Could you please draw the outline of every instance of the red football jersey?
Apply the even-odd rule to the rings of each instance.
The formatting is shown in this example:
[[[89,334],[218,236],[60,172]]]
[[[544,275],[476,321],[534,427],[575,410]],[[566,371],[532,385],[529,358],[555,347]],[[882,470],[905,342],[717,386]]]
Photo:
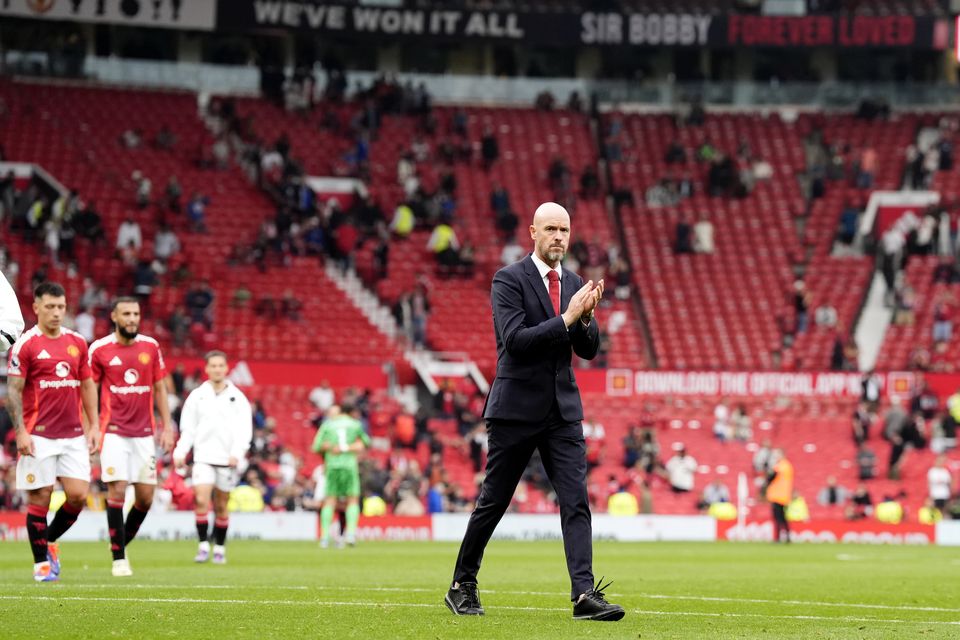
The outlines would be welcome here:
[[[23,394],[23,418],[27,430],[35,435],[53,439],[72,438],[83,434],[82,423],[81,381],[91,377],[88,361],[88,348],[85,340],[80,334],[65,328],[61,328],[61,335],[56,338],[48,338],[36,326],[23,334],[9,353],[8,376],[22,377],[26,380]]]
[[[152,435],[154,428],[154,383],[163,379],[167,373],[158,341],[148,336],[137,335],[131,345],[124,345],[118,342],[115,334],[111,334],[92,343],[89,352],[90,368],[95,381],[100,385],[100,419],[102,431],[128,437],[140,437]]]

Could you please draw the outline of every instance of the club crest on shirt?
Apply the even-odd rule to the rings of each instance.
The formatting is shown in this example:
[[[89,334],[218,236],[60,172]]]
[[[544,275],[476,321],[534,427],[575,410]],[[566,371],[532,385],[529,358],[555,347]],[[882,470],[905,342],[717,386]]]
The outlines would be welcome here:
[[[29,483],[33,483],[36,479],[35,475],[33,474],[27,474],[26,477],[26,481]]]
[[[141,353],[138,355],[138,359],[141,364],[146,365],[150,363],[151,361],[151,356],[147,353]]]
[[[64,361],[61,361],[56,364],[55,371],[56,375],[61,378],[66,378],[70,373],[70,364]]]
[[[80,353],[80,351],[78,347],[74,345],[71,345],[67,347],[67,353],[72,357],[78,357]]]

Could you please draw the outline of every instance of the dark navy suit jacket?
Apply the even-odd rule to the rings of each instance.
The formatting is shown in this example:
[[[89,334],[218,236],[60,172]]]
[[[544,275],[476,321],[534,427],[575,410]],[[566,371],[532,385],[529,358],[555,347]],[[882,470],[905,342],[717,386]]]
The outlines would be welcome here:
[[[568,330],[561,317],[555,314],[546,287],[529,253],[523,260],[501,269],[494,276],[491,297],[498,354],[497,372],[486,401],[484,419],[537,423],[544,419],[556,400],[563,420],[573,423],[584,419],[580,395],[571,364],[572,353],[589,360],[596,356],[599,344],[599,328],[595,317],[587,328],[578,320]],[[562,268],[561,287],[561,313],[566,309],[572,296],[583,286],[583,280],[571,271]]]

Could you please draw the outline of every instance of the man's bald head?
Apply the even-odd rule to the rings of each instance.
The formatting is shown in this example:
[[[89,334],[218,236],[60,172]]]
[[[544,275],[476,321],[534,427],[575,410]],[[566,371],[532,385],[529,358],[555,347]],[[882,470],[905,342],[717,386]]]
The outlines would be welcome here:
[[[538,257],[551,267],[555,267],[565,255],[569,244],[570,234],[570,216],[564,207],[554,202],[547,202],[540,205],[534,213],[533,222],[530,226],[530,233],[535,245],[535,252]]]

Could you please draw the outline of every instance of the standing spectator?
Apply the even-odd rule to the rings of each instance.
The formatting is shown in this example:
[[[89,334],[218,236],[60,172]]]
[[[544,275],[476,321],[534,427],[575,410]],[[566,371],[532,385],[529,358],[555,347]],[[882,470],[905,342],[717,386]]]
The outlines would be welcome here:
[[[187,293],[185,297],[185,306],[189,312],[191,321],[201,323],[209,329],[212,325],[212,307],[215,295],[207,279],[197,283],[195,283]]]
[[[688,493],[694,489],[695,481],[695,476],[698,466],[696,461],[693,457],[688,455],[685,446],[681,445],[677,452],[666,464],[666,476],[671,488],[674,493]]]
[[[864,374],[861,381],[861,401],[865,404],[866,408],[870,413],[875,414],[879,408],[880,396],[882,388],[882,381],[872,368]]]
[[[713,254],[715,250],[714,235],[714,226],[704,214],[694,226],[693,230],[694,236],[693,248],[696,253],[707,254]]]
[[[135,196],[135,200],[138,208],[143,209],[147,207],[150,203],[150,199],[152,191],[152,181],[138,170],[133,172],[132,179],[136,187]]]
[[[858,467],[858,476],[860,480],[867,480],[876,477],[876,455],[870,447],[865,443],[861,443],[858,450],[856,458]]]
[[[947,461],[945,455],[939,455],[934,464],[928,471],[927,475],[928,487],[928,494],[935,507],[942,512],[945,508],[947,503],[952,497],[954,488],[952,475],[947,467]]]
[[[498,141],[491,126],[487,125],[484,129],[481,141],[481,155],[484,164],[484,168],[489,171],[491,167],[499,158],[500,153]]]
[[[115,246],[118,251],[123,251],[132,245],[137,252],[142,248],[142,238],[140,225],[133,219],[132,215],[128,214],[118,228],[117,242]]]
[[[730,410],[725,399],[721,399],[714,409],[714,417],[713,434],[721,443],[725,442],[732,437],[732,429],[730,423]]]
[[[953,310],[946,295],[943,295],[934,306],[933,315],[934,322],[933,327],[933,339],[935,343],[942,342],[949,342],[952,337],[952,324]]]
[[[675,252],[678,254],[688,254],[693,252],[693,242],[692,238],[693,230],[687,217],[684,214],[678,221],[675,228]]]
[[[180,242],[177,236],[167,223],[162,223],[154,239],[154,255],[157,261],[165,268],[171,258],[180,252],[181,248]]]
[[[176,175],[172,175],[169,179],[165,189],[165,196],[168,209],[173,213],[177,214],[181,214],[181,206],[182,188]]]
[[[752,424],[749,411],[745,405],[741,403],[734,412],[732,417],[733,429],[733,437],[737,440],[743,442],[749,441],[753,437]]]
[[[869,439],[869,433],[873,420],[873,416],[868,409],[866,403],[861,401],[858,405],[852,417],[852,426],[853,438],[856,445],[860,445]]]
[[[196,232],[206,233],[207,229],[205,221],[206,208],[210,201],[208,197],[202,195],[195,191],[187,207],[188,218],[191,224],[192,229]]]
[[[336,400],[335,391],[332,389],[328,380],[324,379],[319,386],[314,388],[309,395],[310,402],[315,406],[318,411],[324,413],[333,406]]]
[[[81,312],[77,315],[74,321],[75,327],[77,331],[88,343],[92,342],[95,336],[95,329],[96,319],[93,313],[93,307],[84,307]]]
[[[805,284],[801,279],[794,282],[793,300],[796,322],[796,333],[803,333],[807,330],[809,309],[811,302],[811,296]]]
[[[790,532],[785,510],[787,505],[791,502],[793,494],[794,478],[794,470],[792,465],[786,457],[782,449],[774,449],[771,459],[773,465],[764,494],[767,500],[771,505],[775,529],[774,542],[790,542]]]

